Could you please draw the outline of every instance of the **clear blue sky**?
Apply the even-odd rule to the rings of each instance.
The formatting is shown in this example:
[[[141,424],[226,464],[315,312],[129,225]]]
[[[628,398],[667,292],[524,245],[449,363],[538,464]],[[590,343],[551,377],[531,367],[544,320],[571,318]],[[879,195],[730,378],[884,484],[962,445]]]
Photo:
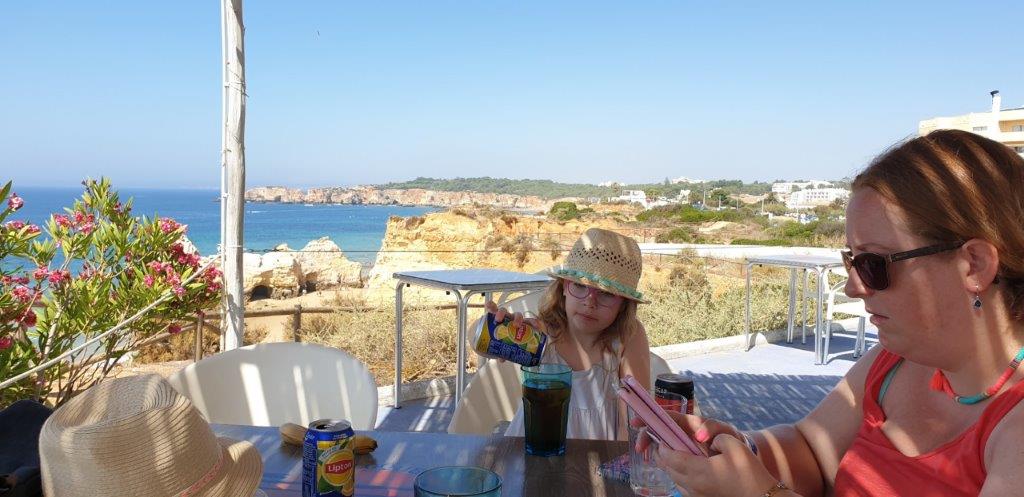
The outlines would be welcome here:
[[[788,2],[555,2],[277,2],[250,0],[245,5],[248,95],[247,185],[309,186],[377,183],[417,177],[493,176],[596,183],[607,180],[645,182],[680,176],[715,179],[838,178],[851,174],[891,143],[916,132],[919,119],[989,110],[988,90],[1001,89],[1005,107],[1024,105],[1019,21],[1024,17],[1024,3],[859,2],[846,5]],[[216,187],[219,183],[220,115],[220,21],[217,1],[7,2],[0,12],[0,174],[24,185],[74,185],[87,176],[108,175],[118,186]]]

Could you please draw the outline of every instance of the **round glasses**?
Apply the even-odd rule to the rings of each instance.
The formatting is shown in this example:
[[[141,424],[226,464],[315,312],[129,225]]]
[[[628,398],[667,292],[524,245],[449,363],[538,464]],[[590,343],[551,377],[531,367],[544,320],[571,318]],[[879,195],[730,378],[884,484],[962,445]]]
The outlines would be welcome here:
[[[582,301],[592,294],[594,295],[597,305],[603,307],[614,307],[620,304],[623,297],[592,287],[572,281],[567,281],[567,287],[568,293],[577,299]]]
[[[848,272],[855,268],[859,277],[866,287],[876,291],[884,290],[890,285],[891,279],[888,273],[888,264],[900,261],[939,253],[957,249],[963,245],[966,241],[959,241],[928,246],[912,250],[885,255],[867,252],[861,253],[854,256],[851,250],[841,251],[843,262]]]

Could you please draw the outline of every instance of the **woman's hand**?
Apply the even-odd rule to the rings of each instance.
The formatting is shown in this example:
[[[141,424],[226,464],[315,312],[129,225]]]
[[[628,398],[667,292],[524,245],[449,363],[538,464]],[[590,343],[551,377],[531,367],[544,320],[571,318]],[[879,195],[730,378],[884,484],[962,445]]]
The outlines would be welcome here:
[[[759,496],[778,480],[768,472],[757,456],[752,453],[744,441],[741,432],[731,425],[712,419],[672,412],[667,412],[710,456],[695,456],[686,451],[675,451],[661,444],[654,453],[657,465],[665,470],[676,484],[687,491],[688,496]],[[645,450],[652,441],[644,435],[638,439],[637,450]],[[633,419],[634,427],[644,426],[641,420]]]

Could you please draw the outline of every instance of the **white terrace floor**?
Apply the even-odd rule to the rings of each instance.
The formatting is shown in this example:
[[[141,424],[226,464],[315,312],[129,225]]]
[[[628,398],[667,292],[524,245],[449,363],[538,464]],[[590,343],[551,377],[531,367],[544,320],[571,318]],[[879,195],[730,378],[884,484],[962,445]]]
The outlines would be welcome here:
[[[668,360],[674,371],[689,374],[695,381],[699,406],[705,415],[733,423],[741,429],[756,429],[776,424],[794,422],[811,410],[831,389],[855,362],[852,356],[856,318],[835,323],[828,362],[822,366],[813,364],[813,345],[811,339],[805,344],[800,344],[799,333],[791,345],[783,341],[772,344],[759,344],[749,351],[720,352]],[[453,414],[454,397],[447,396],[405,401],[400,409],[381,406],[378,416],[378,430],[444,432]],[[869,348],[877,343],[877,332],[869,323],[867,331],[867,344]]]

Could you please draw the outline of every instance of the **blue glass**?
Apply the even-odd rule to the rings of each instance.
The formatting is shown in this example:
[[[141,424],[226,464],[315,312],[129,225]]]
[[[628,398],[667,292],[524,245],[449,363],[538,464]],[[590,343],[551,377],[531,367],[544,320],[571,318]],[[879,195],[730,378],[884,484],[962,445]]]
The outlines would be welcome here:
[[[495,497],[500,496],[501,478],[493,472],[484,468],[468,466],[446,466],[427,470],[419,474],[414,481],[414,497],[439,497],[478,496]]]
[[[523,366],[523,393],[525,444],[527,454],[541,456],[559,456],[564,455],[569,403],[571,394],[572,370],[568,366],[560,364],[541,364],[536,366]]]

